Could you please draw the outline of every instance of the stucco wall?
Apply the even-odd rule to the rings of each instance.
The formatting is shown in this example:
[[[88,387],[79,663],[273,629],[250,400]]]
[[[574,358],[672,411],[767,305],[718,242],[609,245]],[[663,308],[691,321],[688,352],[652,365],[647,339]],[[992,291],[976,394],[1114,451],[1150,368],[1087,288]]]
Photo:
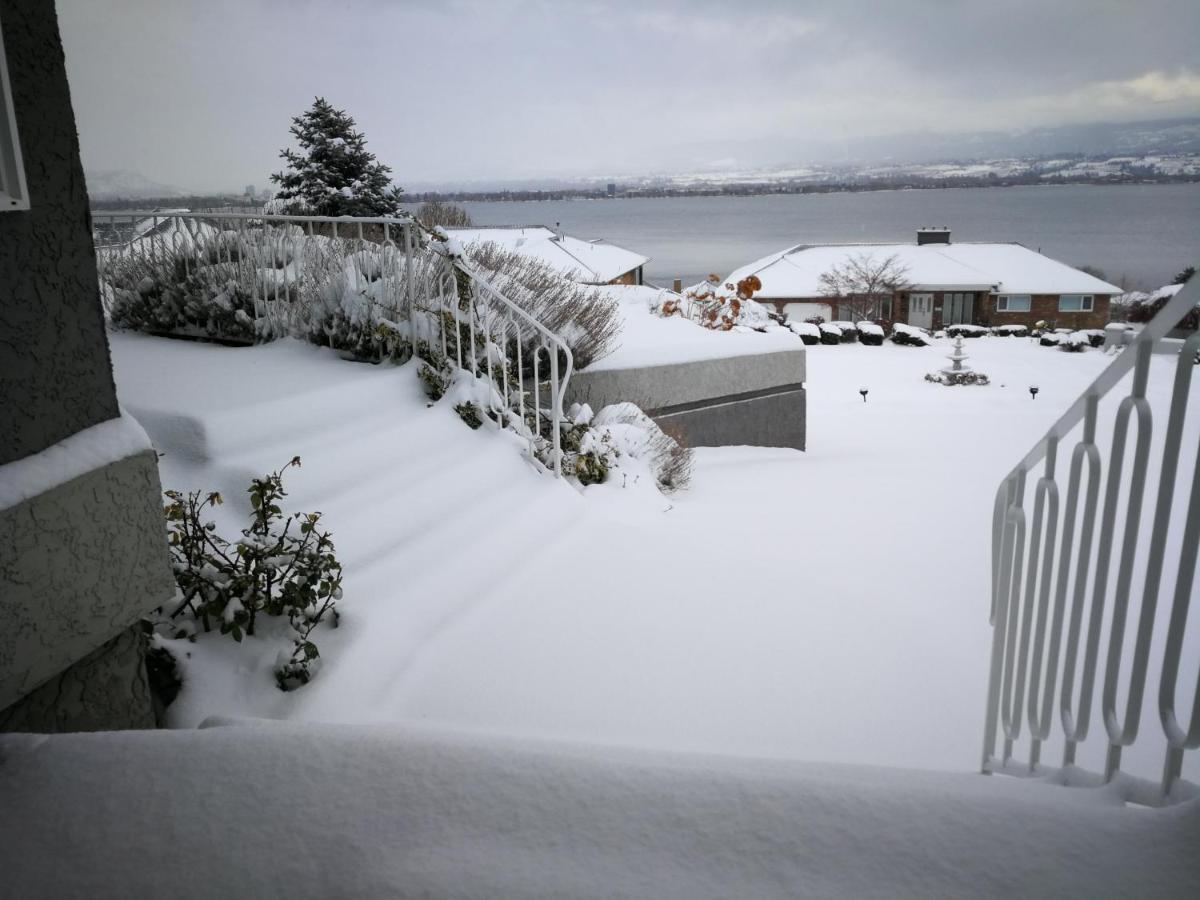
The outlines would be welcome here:
[[[0,396],[1,400],[0,464],[37,452],[79,430],[118,415],[97,283],[86,192],[53,0],[0,0],[0,15],[32,209],[0,212]]]
[[[173,597],[175,586],[169,564],[155,452],[146,451],[88,473],[0,512],[0,674],[0,711],[131,626],[144,614]]]
[[[125,630],[62,673],[43,684],[8,709],[0,710],[0,732],[30,732],[47,733],[155,728],[156,719],[144,662],[144,635],[141,627],[133,626]]]

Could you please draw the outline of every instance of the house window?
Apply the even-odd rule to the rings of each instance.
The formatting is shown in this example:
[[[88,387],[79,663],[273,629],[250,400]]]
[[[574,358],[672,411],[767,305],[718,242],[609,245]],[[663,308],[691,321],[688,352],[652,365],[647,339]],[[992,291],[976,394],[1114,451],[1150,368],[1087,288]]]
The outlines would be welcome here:
[[[884,320],[891,320],[892,316],[892,298],[887,298],[879,301],[877,312],[877,317]]]
[[[1059,312],[1084,312],[1093,310],[1093,295],[1071,295],[1065,294],[1060,296],[1059,303]]]
[[[29,200],[18,138],[15,111],[10,86],[7,62],[3,45],[2,23],[0,25],[0,211],[29,210]]]
[[[997,312],[1029,312],[1031,308],[1031,295],[1001,295],[997,297],[996,308]]]

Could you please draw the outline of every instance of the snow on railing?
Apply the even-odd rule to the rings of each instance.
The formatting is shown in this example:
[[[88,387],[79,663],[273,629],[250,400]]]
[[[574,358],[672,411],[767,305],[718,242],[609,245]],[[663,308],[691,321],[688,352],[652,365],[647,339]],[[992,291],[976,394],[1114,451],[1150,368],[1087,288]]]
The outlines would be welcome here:
[[[367,267],[363,292],[373,307],[372,316],[400,334],[410,355],[423,355],[432,363],[444,362],[489,384],[483,404],[494,421],[527,439],[530,459],[561,476],[565,396],[574,365],[571,346],[474,269],[455,240],[442,230],[432,233],[410,218],[301,216],[222,212],[162,211],[91,212],[102,296],[107,312],[113,298],[108,270],[125,262],[171,262],[185,279],[199,266],[223,265],[240,275],[239,282],[249,286],[256,326],[270,335],[297,333],[313,301],[314,285],[341,274],[330,270],[349,266],[356,280]]]
[[[1181,342],[1163,338],[1200,299],[1200,278],[1176,295],[1116,358],[1000,483],[993,512],[991,621],[993,634],[982,765],[984,773],[1046,775],[1062,784],[1121,784],[1131,801],[1155,806],[1196,795],[1196,787],[1182,778],[1186,752],[1200,747],[1200,621],[1187,622],[1190,602],[1200,588],[1196,580],[1200,527],[1200,408],[1186,418],[1200,351],[1200,332]],[[1158,677],[1157,726],[1143,702],[1148,680]],[[1060,489],[1059,450],[1072,441],[1064,494]],[[1089,738],[1098,680],[1102,731]],[[1062,767],[1051,768],[1040,763],[1046,749],[1061,749]],[[1156,415],[1166,415],[1166,430],[1160,437],[1152,425]],[[1131,461],[1127,458],[1131,424],[1136,426]],[[1191,692],[1191,703],[1177,703],[1179,691]],[[1137,765],[1123,767],[1123,759],[1137,753]],[[1018,761],[1018,747],[1028,754]]]

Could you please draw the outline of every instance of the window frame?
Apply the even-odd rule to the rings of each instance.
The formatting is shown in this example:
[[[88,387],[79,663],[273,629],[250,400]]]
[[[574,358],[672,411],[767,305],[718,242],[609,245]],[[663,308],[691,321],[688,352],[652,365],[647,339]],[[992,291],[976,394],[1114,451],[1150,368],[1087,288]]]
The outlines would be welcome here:
[[[1032,295],[1026,294],[1005,294],[996,296],[996,311],[999,313],[1024,313],[1031,312],[1032,308]],[[1024,304],[1023,308],[1013,308],[1012,303],[1014,299],[1019,301],[1023,300]]]
[[[1062,313],[1084,313],[1094,311],[1094,295],[1088,294],[1059,294],[1058,311]],[[1068,298],[1074,298],[1079,300],[1079,307],[1064,307],[1064,301]]]

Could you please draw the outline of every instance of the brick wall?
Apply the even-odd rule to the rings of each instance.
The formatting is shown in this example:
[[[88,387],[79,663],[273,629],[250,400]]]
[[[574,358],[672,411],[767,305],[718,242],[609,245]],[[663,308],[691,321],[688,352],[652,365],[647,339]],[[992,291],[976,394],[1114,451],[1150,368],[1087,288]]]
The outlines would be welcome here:
[[[1078,329],[1101,329],[1108,323],[1110,312],[1110,295],[1093,295],[1093,310],[1086,312],[1063,312],[1059,310],[1059,294],[1036,294],[1031,296],[1031,309],[1027,312],[997,312],[996,307],[996,296],[989,296],[977,312],[977,323],[993,326],[1019,324],[1031,327],[1039,321],[1045,321],[1054,327]]]

